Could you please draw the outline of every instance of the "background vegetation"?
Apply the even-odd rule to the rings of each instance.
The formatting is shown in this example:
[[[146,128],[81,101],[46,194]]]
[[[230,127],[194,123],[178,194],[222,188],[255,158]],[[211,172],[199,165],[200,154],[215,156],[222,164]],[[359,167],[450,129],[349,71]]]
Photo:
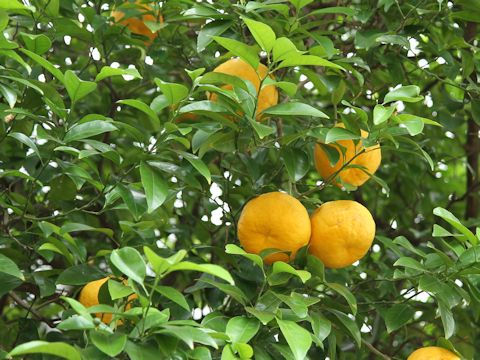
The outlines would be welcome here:
[[[172,0],[155,3],[164,21],[146,23],[158,35],[151,43],[112,20],[111,9],[121,5],[135,17],[135,5],[120,1],[40,0],[0,0],[0,358],[19,355],[40,359],[58,355],[70,359],[164,359],[306,359],[405,359],[415,348],[439,343],[473,360],[480,351],[480,269],[478,265],[480,88],[478,84],[480,1],[397,0],[341,1],[208,1]],[[355,266],[331,271],[302,251],[293,264],[263,265],[260,257],[246,254],[238,247],[235,226],[244,203],[257,194],[281,189],[300,199],[310,212],[323,202],[336,199],[357,199],[373,213],[378,233],[371,252]],[[358,138],[359,127],[370,131],[368,142],[382,144],[382,164],[375,177],[362,187],[348,192],[330,184],[321,184],[313,165],[314,142]],[[264,122],[255,122],[255,90],[245,82],[212,74],[214,67],[233,56],[266,64],[279,82],[280,104]],[[111,275],[130,279],[126,286],[112,277],[99,293],[103,306],[88,311],[75,300],[83,284]],[[103,324],[91,314],[113,310],[122,321]],[[133,291],[139,296],[131,310],[123,312],[122,304]],[[221,101],[209,103],[206,91],[222,93]],[[223,93],[220,85],[235,82],[235,92]],[[346,131],[331,130],[336,120],[347,124]],[[184,112],[197,114],[196,120],[182,119]]]

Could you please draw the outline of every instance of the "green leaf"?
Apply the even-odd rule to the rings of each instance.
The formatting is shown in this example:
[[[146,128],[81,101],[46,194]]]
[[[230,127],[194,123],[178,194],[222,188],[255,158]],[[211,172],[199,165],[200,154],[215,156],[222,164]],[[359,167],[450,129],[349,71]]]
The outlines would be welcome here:
[[[165,259],[156,254],[153,250],[146,246],[145,245],[143,249],[146,256],[154,271],[157,275],[161,274],[169,268],[171,264]]]
[[[297,87],[298,85],[291,82],[283,81],[278,81],[280,82],[275,81],[269,77],[267,77],[263,83],[262,86],[262,90],[265,86],[272,85],[273,85],[283,90],[288,96],[293,97],[294,97],[297,91]]]
[[[74,223],[68,222],[62,226],[60,230],[60,234],[63,234],[73,232],[88,231],[99,232],[104,234],[110,237],[113,237],[113,232],[111,229],[105,228],[97,228],[81,223]]]
[[[204,25],[199,32],[197,38],[197,52],[199,53],[203,52],[206,48],[213,40],[213,36],[217,36],[223,33],[232,26],[233,23],[230,21],[217,20]]]
[[[266,114],[284,116],[308,116],[324,118],[330,118],[326,114],[310,105],[298,102],[290,102],[284,103],[265,109],[262,113]]]
[[[148,105],[141,101],[136,99],[123,99],[125,100],[121,100],[117,101],[117,103],[127,105],[133,107],[147,115],[154,123],[156,125],[160,124],[160,120],[156,113],[151,109]]]
[[[111,300],[116,300],[130,295],[135,292],[130,288],[131,287],[126,286],[121,282],[111,279],[109,279],[107,283],[110,296]]]
[[[0,273],[4,273],[10,275],[19,279],[23,281],[25,280],[24,276],[16,264],[16,263],[6,256],[0,253]]]
[[[289,38],[285,37],[281,37],[275,40],[273,47],[273,58],[275,62],[279,62],[287,59],[290,55],[294,56],[298,54],[302,54],[302,52],[299,52],[294,44]]]
[[[406,304],[395,304],[387,310],[383,316],[384,318],[387,329],[387,331],[389,334],[403,326],[413,319],[413,315],[415,314],[415,308],[412,307]]]
[[[29,64],[27,64],[19,54],[13,50],[6,50],[0,49],[0,55],[3,55],[12,59],[24,67],[28,73],[29,74],[31,73],[32,69]],[[22,50],[24,49],[20,49],[20,51]],[[42,58],[40,57],[40,59],[44,59]],[[32,53],[35,55],[37,54]]]
[[[141,161],[140,168],[140,172],[142,185],[145,191],[146,199],[148,207],[148,213],[152,213],[154,211],[163,204],[167,197],[168,193],[168,185],[167,183],[160,174],[146,163]]]
[[[97,330],[90,332],[90,337],[94,345],[101,351],[111,357],[114,357],[120,354],[124,350],[127,340],[127,336],[124,334],[119,333],[121,332],[110,333],[103,331]]]
[[[250,32],[256,41],[262,49],[268,53],[272,50],[274,44],[276,39],[276,36],[274,32],[271,27],[266,24],[248,18],[242,17],[243,20],[247,26]]]
[[[307,5],[313,2],[313,0],[290,0],[290,4],[291,2],[295,7],[297,10],[297,11],[301,9]]]
[[[39,151],[35,143],[28,137],[24,134],[22,133],[14,132],[7,135],[10,137],[14,138],[25,145],[32,149],[41,161],[42,161],[42,159]]]
[[[39,55],[41,55],[50,49],[52,44],[51,40],[47,36],[43,34],[35,35],[22,32],[20,34],[25,45],[27,49]]]
[[[281,331],[287,342],[294,356],[295,360],[302,360],[306,359],[306,355],[312,344],[312,339],[310,333],[305,329],[292,321],[286,320],[281,320],[277,318],[276,320],[279,326]]]
[[[142,257],[139,252],[135,249],[131,247],[124,247],[119,249],[113,250],[110,256],[111,261],[120,271],[139,284],[143,286],[143,282],[146,275],[146,265]]]
[[[308,155],[302,150],[295,148],[284,148],[281,153],[284,160],[285,167],[290,178],[294,183],[300,180],[307,174],[310,169],[310,163]]]
[[[17,356],[31,354],[47,354],[57,356],[65,359],[72,360],[81,360],[81,356],[77,349],[67,343],[61,342],[32,341],[31,341],[19,345],[15,347],[11,352],[10,350],[9,356]]]
[[[263,263],[263,259],[258,255],[254,254],[251,254],[246,252],[238,246],[233,244],[227,244],[225,250],[226,254],[238,255],[242,256],[248,259],[257,265],[262,271],[264,273]]]
[[[421,263],[414,259],[409,257],[401,257],[392,265],[396,266],[400,266],[417,270],[424,272],[425,268]]]
[[[414,116],[410,116],[407,114],[401,114],[403,115],[394,116],[393,119],[398,122],[402,124],[407,130],[410,135],[413,136],[420,134],[423,130],[424,126],[424,122],[419,118]]]
[[[423,258],[425,258],[425,253],[418,247],[413,246],[409,241],[408,239],[403,236],[397,236],[393,241],[394,244],[399,245],[411,252]]]
[[[78,301],[72,298],[67,297],[65,296],[61,296],[61,299],[68,303],[75,312],[84,317],[88,320],[93,320],[93,319],[90,314],[90,310]]]
[[[8,13],[5,10],[1,9],[0,10],[0,31],[3,31],[6,27],[8,25],[9,19]]]
[[[120,196],[133,216],[136,221],[144,214],[146,210],[145,203],[139,198],[135,196],[131,189],[122,184],[118,184],[111,193],[120,195]]]
[[[350,291],[348,288],[340,284],[336,283],[326,283],[327,286],[339,294],[346,300],[349,305],[351,310],[352,310],[353,315],[356,315],[357,311],[357,302],[355,297]]]
[[[290,265],[284,262],[278,261],[273,263],[272,270],[272,275],[280,273],[289,273],[297,277],[304,283],[310,279],[311,278],[311,274],[307,271],[303,270],[297,270],[295,269]]]
[[[258,122],[248,117],[248,120],[250,124],[253,128],[260,139],[262,139],[274,133],[275,133],[275,129],[272,127]]]
[[[64,142],[68,143],[72,142],[98,135],[104,133],[118,130],[116,126],[109,122],[102,120],[95,120],[79,124],[76,124],[69,129],[66,134],[64,138]]]
[[[298,53],[289,52],[285,57],[285,59],[277,66],[276,70],[287,67],[304,66],[310,65],[311,66],[319,66],[332,68],[340,70],[345,70],[343,67],[332,62],[319,57],[314,55],[305,55]]]
[[[325,143],[327,144],[335,142],[342,140],[356,140],[361,139],[360,135],[354,133],[347,129],[338,127],[332,127],[328,132],[326,136]]]
[[[61,272],[56,281],[57,284],[72,285],[82,285],[87,283],[91,281],[97,280],[105,277],[105,274],[101,272],[98,268],[85,264],[81,264],[66,268],[63,272]]]
[[[224,106],[216,102],[205,100],[201,100],[203,101],[197,101],[189,104],[179,109],[179,113],[198,112],[204,112],[225,113],[229,113],[230,111]]]
[[[96,83],[89,81],[84,81],[78,78],[76,74],[70,70],[66,70],[64,78],[64,83],[67,91],[72,102],[74,103],[81,99],[96,89],[97,85]]]
[[[59,323],[56,327],[59,330],[67,331],[72,330],[84,330],[95,329],[95,325],[93,321],[93,318],[90,320],[80,315],[75,314],[64,320]]]
[[[319,313],[314,312],[310,312],[309,316],[311,325],[312,327],[313,333],[318,339],[319,343],[323,343],[323,341],[327,338],[331,331],[332,326],[330,321],[326,317]]]
[[[440,207],[438,207],[433,210],[433,214],[440,217],[447,222],[466,237],[466,239],[473,245],[478,245],[478,240],[475,235],[456,218],[452,213],[447,210]]]
[[[446,305],[441,301],[438,302],[439,310],[444,330],[446,340],[447,339],[449,339],[455,332],[455,322],[452,311],[451,311],[447,305]]]
[[[259,59],[257,54],[255,50],[249,46],[243,43],[236,40],[217,36],[211,36],[215,41],[223,47],[230,51],[232,54],[241,58],[248,63],[256,70],[259,64]]]
[[[185,86],[181,84],[171,83],[165,82],[155,77],[155,82],[165,96],[169,104],[176,104],[183,100],[187,97],[189,93],[189,89]]]
[[[419,86],[413,85],[409,85],[407,86],[403,86],[399,88],[393,90],[386,94],[384,100],[384,104],[395,101],[412,102],[417,102],[423,99],[423,96],[419,96],[420,90]]]
[[[406,48],[410,48],[410,46],[409,42],[406,37],[398,35],[394,35],[386,34],[375,38],[375,41],[379,43],[388,44],[398,45],[402,46]]]
[[[275,318],[275,314],[273,312],[267,311],[258,310],[258,309],[250,307],[245,307],[245,310],[249,313],[256,317],[263,325],[266,325]]]
[[[328,7],[319,9],[313,11],[308,14],[310,16],[328,14],[337,14],[335,13],[343,14],[349,16],[353,16],[357,13],[356,12],[355,10],[349,7]]]
[[[177,150],[176,152],[185,158],[202,176],[206,179],[209,184],[211,183],[211,175],[210,171],[205,163],[198,157],[197,156],[183,151]]]
[[[163,296],[169,299],[188,311],[190,311],[190,307],[185,299],[185,298],[182,293],[175,289],[176,288],[165,286],[157,286],[154,290],[161,294]]]
[[[4,84],[0,83],[0,92],[3,96],[7,102],[10,108],[12,109],[14,108],[17,101],[17,94],[11,87],[7,86]]]
[[[374,109],[373,112],[373,121],[375,125],[377,125],[381,124],[389,119],[392,115],[395,110],[395,106],[388,107],[382,106],[384,105],[377,104]]]
[[[362,346],[361,345],[361,334],[356,322],[345,314],[339,311],[333,309],[329,309],[329,311],[335,315],[343,326],[345,327],[357,344],[358,347]]]
[[[237,316],[230,319],[227,324],[225,333],[230,337],[230,340],[234,343],[248,343],[257,333],[260,327],[259,321],[253,318],[248,318],[244,316]]]
[[[232,285],[236,284],[235,283],[232,277],[228,271],[217,265],[209,264],[198,264],[191,262],[185,261],[179,263],[172,266],[168,269],[168,273],[176,271],[196,271],[205,273],[213,275],[222,279],[226,281]]]
[[[136,68],[131,69],[113,68],[105,65],[97,75],[94,82],[98,82],[104,79],[109,77],[127,75],[132,77],[136,79],[141,79],[143,78]]]

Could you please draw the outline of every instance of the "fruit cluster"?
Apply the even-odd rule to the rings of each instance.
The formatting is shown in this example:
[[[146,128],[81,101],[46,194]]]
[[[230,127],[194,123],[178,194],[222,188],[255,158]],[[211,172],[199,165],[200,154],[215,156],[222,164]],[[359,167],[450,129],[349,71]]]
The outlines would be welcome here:
[[[247,252],[258,254],[267,249],[279,250],[266,256],[263,261],[270,264],[276,261],[291,261],[299,249],[307,245],[310,254],[320,259],[326,267],[338,269],[351,265],[362,258],[368,251],[375,237],[375,222],[368,209],[356,201],[342,200],[326,202],[313,212],[310,216],[299,200],[285,193],[279,192],[270,192],[261,195],[249,201],[244,207],[238,222],[238,237],[241,244]],[[381,162],[381,151],[379,145],[365,147],[361,141],[341,140],[332,145],[327,145],[339,153],[339,159],[334,165],[326,150],[327,144],[315,144],[314,155],[316,169],[325,182],[356,187],[363,185],[377,170]],[[235,76],[248,81],[256,88],[258,100],[255,111],[257,121],[263,121],[262,111],[278,103],[278,91],[274,85],[261,86],[264,80],[268,75],[268,68],[261,64],[256,70],[240,58],[227,60],[213,71]],[[164,23],[160,14],[156,17],[152,14],[155,9],[137,0],[132,6],[134,11],[140,10],[140,14],[125,15],[129,8],[113,10],[112,15],[117,22],[127,27],[132,33],[147,36],[149,45],[157,35],[145,25],[145,21]],[[433,359],[460,360],[458,356],[446,349],[431,346],[415,350],[407,360],[422,360]],[[98,305],[100,288],[109,278],[107,277],[87,284],[80,293],[79,300],[86,307]],[[112,313],[96,313],[97,317],[107,324],[112,321]],[[180,116],[176,121],[197,120],[196,115],[187,113]],[[124,310],[128,310],[138,295],[133,294],[128,297]],[[209,100],[218,101],[217,94],[209,94]],[[366,138],[369,134],[361,129],[361,138]],[[224,85],[224,90],[232,90],[232,85]],[[345,127],[340,122],[336,127]],[[119,319],[117,325],[123,324]]]

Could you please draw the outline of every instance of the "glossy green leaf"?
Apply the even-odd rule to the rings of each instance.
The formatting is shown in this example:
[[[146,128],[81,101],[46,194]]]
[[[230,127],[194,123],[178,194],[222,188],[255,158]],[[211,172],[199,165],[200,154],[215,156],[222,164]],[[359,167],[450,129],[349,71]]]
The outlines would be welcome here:
[[[28,137],[24,134],[22,133],[14,132],[7,135],[17,140],[32,149],[41,161],[42,159],[39,150],[35,143],[34,144],[33,140]]]
[[[412,320],[416,309],[406,304],[395,304],[387,310],[383,316],[384,318],[388,333],[391,333],[396,330],[403,326]]]
[[[263,50],[269,53],[272,49],[276,39],[276,36],[274,32],[271,27],[264,23],[243,17],[243,20],[247,26],[250,32],[256,41]]]
[[[189,93],[189,89],[185,86],[181,84],[171,83],[165,82],[157,78],[155,80],[156,85],[160,88],[162,92],[165,96],[169,104],[176,104],[187,97]]]
[[[226,333],[230,338],[233,343],[248,343],[257,333],[260,328],[260,324],[259,321],[253,318],[249,318],[242,316],[237,316],[232,318],[228,321],[226,329]]]
[[[332,62],[314,55],[302,55],[301,53],[297,53],[289,52],[285,57],[285,59],[278,65],[277,69],[288,67],[301,66],[318,66],[337,69],[340,70],[345,70],[343,67]]]
[[[118,332],[112,334],[104,331],[97,330],[90,332],[90,337],[93,344],[101,351],[111,357],[114,357],[118,355],[124,350],[127,340],[127,336]]]
[[[159,124],[160,120],[156,113],[151,109],[148,105],[141,101],[136,99],[123,99],[125,100],[121,100],[117,101],[117,103],[127,105],[132,107],[142,112],[148,116],[154,123],[155,124]]]
[[[168,273],[176,271],[196,271],[205,273],[213,275],[226,281],[232,285],[236,284],[235,283],[232,277],[228,271],[217,265],[211,264],[197,264],[189,261],[186,261],[175,264],[168,269]]]
[[[146,265],[144,261],[139,252],[135,249],[131,247],[124,247],[119,249],[113,250],[110,256],[110,260],[120,271],[139,284],[143,286],[143,282],[146,275]]]
[[[77,349],[70,345],[66,343],[62,342],[49,342],[36,340],[24,343],[17,346],[8,354],[11,356],[19,356],[31,354],[45,354],[57,356],[65,359],[72,360],[81,360],[81,356]]]
[[[327,144],[335,142],[342,140],[356,140],[361,139],[361,136],[352,132],[351,131],[344,128],[336,127],[330,128],[326,136],[325,143]]]
[[[392,115],[395,110],[395,107],[391,106],[392,107],[386,107],[382,105],[378,104],[374,107],[373,114],[373,121],[375,125],[378,125],[383,123],[389,119]]]
[[[118,130],[116,126],[109,122],[101,120],[95,120],[83,123],[72,126],[67,132],[64,138],[64,143],[69,143],[91,137],[108,132],[114,131]]]
[[[190,307],[182,293],[175,289],[176,288],[165,286],[158,286],[153,289],[165,297],[169,299],[188,311],[190,311]]]
[[[309,116],[323,118],[328,118],[328,115],[310,105],[302,103],[296,102],[290,102],[288,103],[284,103],[274,106],[268,108],[261,113],[272,115],[287,116]]]
[[[6,256],[0,253],[0,272],[3,273],[13,276],[21,280],[25,280],[23,273],[20,270],[15,262]]]
[[[209,184],[211,183],[211,175],[210,171],[205,163],[198,157],[192,154],[185,152],[181,151],[177,151],[180,155],[184,157],[197,171],[206,179]]]
[[[72,70],[66,70],[64,78],[64,83],[67,91],[72,102],[75,102],[83,98],[96,89],[97,86],[96,83],[89,81],[84,81],[78,78],[78,77]]]
[[[289,320],[281,320],[277,318],[276,321],[279,326],[281,331],[287,342],[294,356],[295,360],[304,360],[309,349],[312,343],[311,335],[308,331],[294,322]]]
[[[112,77],[115,76],[129,76],[135,79],[141,79],[143,78],[136,68],[132,68],[134,69],[129,68],[127,69],[117,68],[113,68],[108,66],[104,66],[100,71],[95,78],[95,81],[98,82],[106,78]]]
[[[145,162],[141,162],[140,167],[140,173],[141,177],[142,185],[145,191],[146,199],[148,207],[148,214],[154,211],[164,203],[168,194],[168,186],[167,182],[163,179],[162,175],[159,173]]]
[[[458,220],[452,213],[445,209],[438,207],[433,210],[433,214],[441,218],[447,222],[466,237],[466,239],[473,245],[478,245],[478,240],[473,233]]]
[[[243,43],[233,39],[215,36],[211,36],[216,42],[229,51],[234,55],[239,57],[248,63],[256,70],[259,64],[259,60],[258,56],[254,50],[249,46]]]
[[[39,55],[41,55],[50,49],[52,44],[51,40],[47,36],[43,34],[35,35],[22,32],[20,34],[25,45],[27,49]]]
[[[384,104],[394,101],[417,102],[423,99],[423,97],[419,96],[420,90],[419,86],[413,85],[409,85],[407,86],[403,86],[393,90],[386,94],[384,100]]]

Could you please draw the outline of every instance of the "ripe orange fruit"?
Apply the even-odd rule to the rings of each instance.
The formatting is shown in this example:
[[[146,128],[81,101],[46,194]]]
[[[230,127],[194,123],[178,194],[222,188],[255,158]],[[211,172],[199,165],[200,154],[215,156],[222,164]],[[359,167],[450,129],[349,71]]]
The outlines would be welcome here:
[[[440,347],[430,346],[431,347],[426,347],[418,349],[409,356],[407,360],[460,360],[460,357],[448,350]]]
[[[371,178],[369,174],[374,174],[378,168],[381,162],[381,150],[379,145],[377,145],[366,148],[362,145],[362,140],[355,144],[353,140],[339,140],[336,144],[328,145],[334,147],[338,152],[340,157],[338,161],[335,165],[331,165],[327,154],[319,144],[315,144],[315,149],[314,156],[316,169],[325,181],[333,176],[338,176],[343,183],[359,187]],[[346,167],[340,170],[345,164],[358,166],[362,166],[363,169],[352,167]],[[361,134],[364,138],[368,136],[368,132],[361,130]],[[336,125],[339,127],[344,127],[343,123]],[[342,153],[341,147],[344,148],[345,154]],[[366,151],[357,156],[362,150]]]
[[[150,4],[140,0],[136,0],[135,3],[138,9],[142,15],[125,18],[125,14],[121,8],[112,11],[111,16],[114,17],[115,21],[129,28],[131,32],[137,34],[145,36],[149,38],[149,42],[148,40],[147,43],[151,43],[157,35],[157,34],[151,31],[145,23],[146,21],[157,22],[163,23],[163,18],[161,15],[155,16],[151,13],[155,12],[154,8]]]
[[[249,201],[245,206],[240,216],[238,223],[238,237],[242,246],[247,252],[257,254],[266,249],[273,248],[290,252],[290,259],[293,259],[300,248],[308,244],[311,231],[310,222],[307,210],[298,200],[287,194],[279,192],[269,192],[261,195]],[[270,254],[265,259],[265,263],[272,263],[276,261],[289,261],[289,255],[282,253]]]
[[[213,72],[223,73],[241,78],[241,79],[250,81],[257,90],[258,98],[256,113],[258,114],[264,110],[278,103],[278,91],[274,85],[270,85],[266,86],[260,90],[260,86],[261,80],[267,76],[268,72],[268,68],[264,64],[259,64],[257,70],[240,58],[234,58],[223,63],[214,69]],[[218,96],[213,93],[208,96],[211,101],[216,101]],[[232,85],[226,85],[221,88],[228,90],[232,90]],[[257,120],[261,120],[262,116],[257,115]],[[269,76],[273,79],[275,77]]]
[[[320,259],[328,268],[342,268],[350,265],[360,259],[366,254],[372,243],[375,235],[375,223],[373,218],[368,209],[359,203],[351,200],[340,200],[323,203],[311,216],[311,237],[310,241],[309,252]]]
[[[87,308],[99,304],[98,296],[101,286],[111,277],[105,277],[105,278],[90,282],[83,287],[78,298],[79,302]],[[104,323],[109,324],[112,319],[112,313],[96,313],[95,316],[101,319]],[[133,294],[128,297],[126,306],[124,310],[127,310],[131,308],[131,302],[138,297],[136,294]],[[123,322],[119,321],[117,322],[120,324]],[[123,283],[126,283],[125,279]]]

